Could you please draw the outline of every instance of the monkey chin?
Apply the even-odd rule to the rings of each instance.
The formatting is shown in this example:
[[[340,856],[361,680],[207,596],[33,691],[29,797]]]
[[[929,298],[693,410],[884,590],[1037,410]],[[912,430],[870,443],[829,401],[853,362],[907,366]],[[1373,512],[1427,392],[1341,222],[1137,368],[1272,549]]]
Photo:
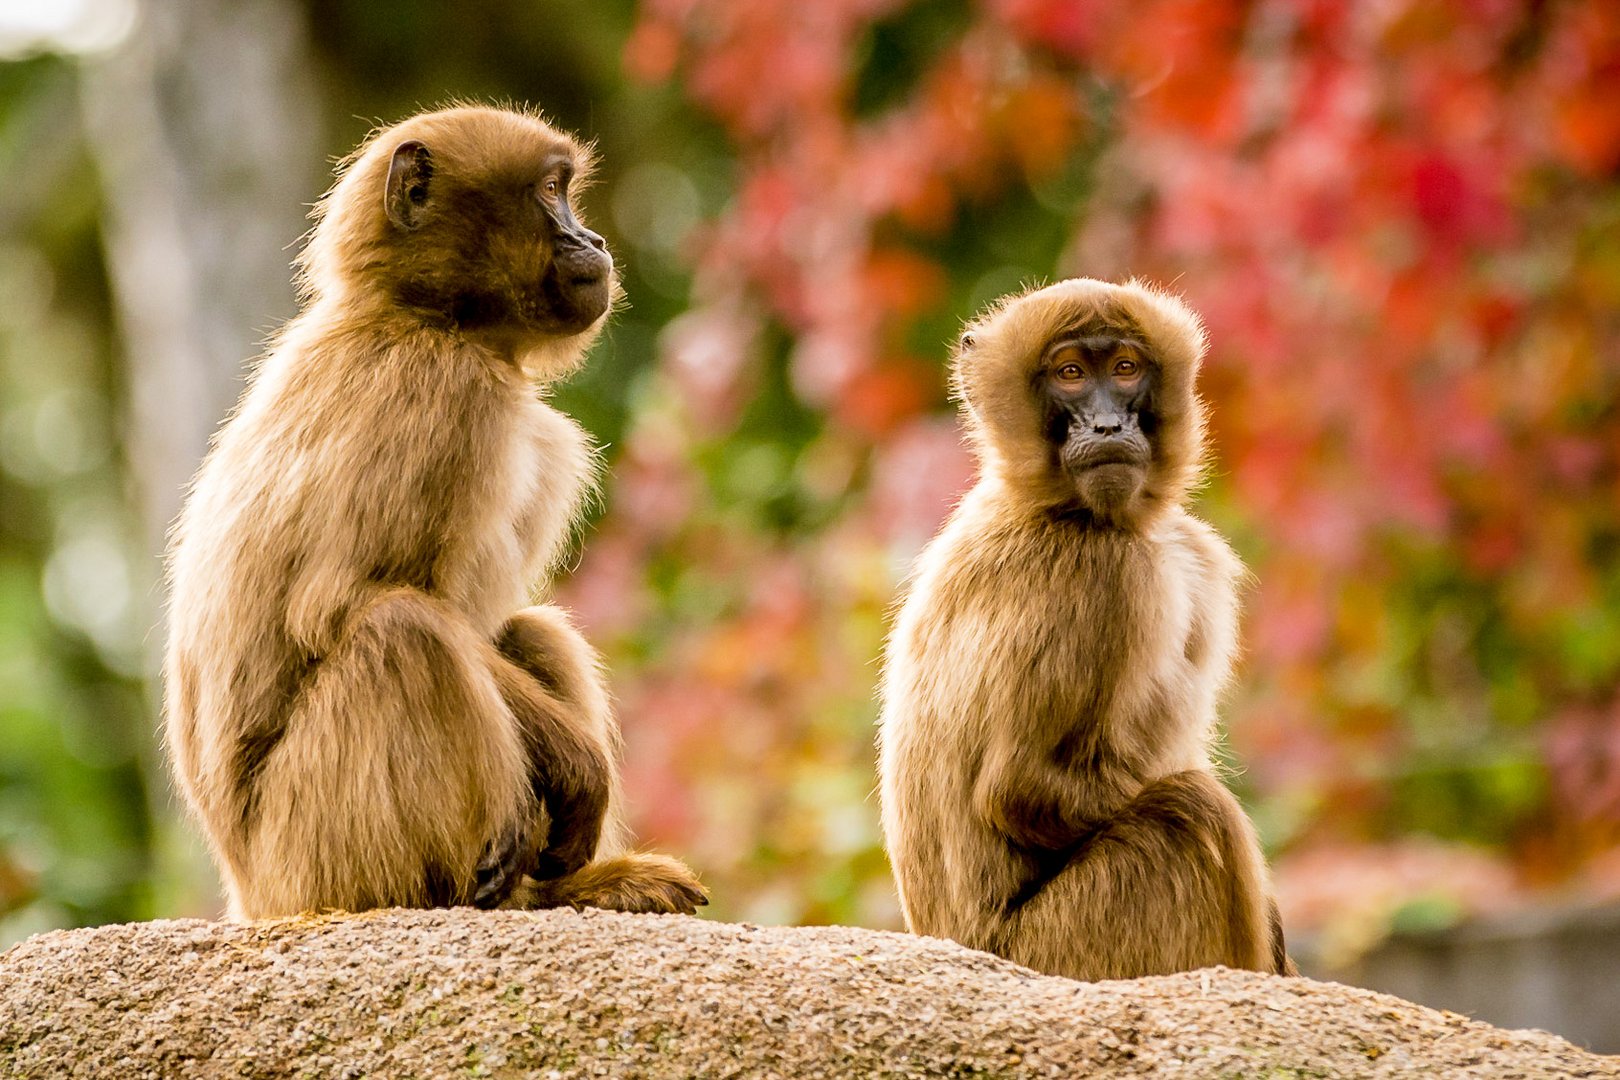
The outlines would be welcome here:
[[[609,274],[597,280],[571,283],[563,288],[551,284],[537,296],[534,307],[524,318],[477,330],[463,330],[469,337],[506,355],[532,378],[545,382],[564,377],[578,369],[584,358],[584,350],[599,334],[614,303],[620,294],[616,277]]]
[[[574,271],[565,276],[561,274],[548,275],[541,288],[540,305],[544,311],[535,328],[541,333],[557,336],[570,336],[580,334],[591,328],[607,314],[612,304],[616,288],[611,263],[604,260],[603,264],[589,266],[584,272]]]
[[[1080,503],[1100,520],[1121,521],[1126,519],[1146,481],[1146,469],[1138,464],[1122,462],[1107,462],[1071,471],[1070,475]]]

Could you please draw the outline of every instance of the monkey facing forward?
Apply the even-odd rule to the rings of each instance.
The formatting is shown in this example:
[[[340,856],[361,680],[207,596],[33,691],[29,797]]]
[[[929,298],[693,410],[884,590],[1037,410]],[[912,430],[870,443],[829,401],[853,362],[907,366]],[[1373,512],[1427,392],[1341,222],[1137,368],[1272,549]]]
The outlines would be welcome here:
[[[1229,677],[1234,649],[1240,562],[1214,530],[1183,507],[1200,470],[1205,420],[1193,383],[1206,346],[1202,323],[1180,300],[1144,285],[1074,279],[1004,301],[967,328],[952,373],[981,469],[977,483],[924,552],[887,648],[879,745],[884,834],[909,929],[993,952],[1043,972],[1087,980],[1134,977],[1220,964],[1269,972],[1291,970],[1253,827],[1211,763],[1217,699]]]
[[[578,143],[531,114],[460,106],[417,116],[373,135],[342,167],[299,262],[303,310],[283,329],[209,451],[176,527],[169,559],[170,629],[165,673],[167,741],[180,787],[207,834],[235,918],[386,906],[598,906],[632,911],[691,912],[705,894],[686,866],[662,855],[624,854],[617,812],[617,727],[595,653],[556,606],[521,607],[564,548],[594,473],[594,455],[579,425],[539,400],[535,388],[574,370],[602,327],[618,288],[605,242],[576,219],[570,200],[591,162]]]

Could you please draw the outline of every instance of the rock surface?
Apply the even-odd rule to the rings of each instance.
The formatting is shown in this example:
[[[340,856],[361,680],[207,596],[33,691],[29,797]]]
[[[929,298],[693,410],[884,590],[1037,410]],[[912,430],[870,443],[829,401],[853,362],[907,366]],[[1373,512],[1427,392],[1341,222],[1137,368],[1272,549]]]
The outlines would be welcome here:
[[[11,1077],[647,1077],[818,1077],[1273,1076],[1620,1076],[1620,1058],[1596,1057],[1544,1032],[1508,1032],[1369,991],[1220,969],[1124,982],[1087,984],[1047,977],[944,941],[847,928],[762,928],[681,918],[585,912],[487,913],[462,911],[394,911],[239,925],[174,920],[53,933],[31,939],[0,956],[0,1075]]]

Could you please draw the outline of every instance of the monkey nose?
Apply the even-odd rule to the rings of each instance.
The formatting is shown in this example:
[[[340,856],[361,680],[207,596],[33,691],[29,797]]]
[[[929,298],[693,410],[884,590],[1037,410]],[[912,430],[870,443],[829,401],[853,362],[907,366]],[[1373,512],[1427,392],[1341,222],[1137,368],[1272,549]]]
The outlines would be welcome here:
[[[581,230],[582,237],[593,247],[600,251],[606,251],[606,241],[602,236],[587,228]]]
[[[1121,433],[1123,429],[1123,421],[1117,417],[1095,420],[1093,424],[1093,432],[1098,435],[1113,436]]]

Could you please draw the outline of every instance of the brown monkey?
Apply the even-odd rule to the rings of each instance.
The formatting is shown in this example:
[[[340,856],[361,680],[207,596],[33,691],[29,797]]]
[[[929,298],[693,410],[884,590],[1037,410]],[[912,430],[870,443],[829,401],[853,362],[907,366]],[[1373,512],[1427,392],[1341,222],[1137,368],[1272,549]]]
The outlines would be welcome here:
[[[1241,563],[1215,532],[1183,507],[1200,468],[1205,416],[1193,384],[1206,344],[1201,322],[1179,300],[1146,286],[1077,279],[1005,301],[971,325],[956,352],[954,378],[980,465],[980,479],[923,554],[888,646],[880,743],[884,832],[909,929],[987,950],[1041,971],[1089,980],[1165,973],[1217,964],[1269,972],[1288,967],[1253,827],[1210,761],[1217,699],[1231,673]]]
[[[590,905],[637,911],[692,911],[704,893],[686,866],[660,855],[623,854],[617,814],[617,727],[595,653],[557,607],[524,605],[531,583],[551,570],[572,529],[596,464],[583,430],[537,397],[535,388],[574,370],[601,329],[618,287],[604,240],[575,219],[570,198],[591,163],[585,149],[532,114],[460,106],[424,114],[374,134],[343,166],[300,259],[303,310],[279,335],[205,461],[177,525],[170,555],[170,636],[166,666],[167,739],[181,790],[206,831],[236,917],[266,917],[322,908]]]

